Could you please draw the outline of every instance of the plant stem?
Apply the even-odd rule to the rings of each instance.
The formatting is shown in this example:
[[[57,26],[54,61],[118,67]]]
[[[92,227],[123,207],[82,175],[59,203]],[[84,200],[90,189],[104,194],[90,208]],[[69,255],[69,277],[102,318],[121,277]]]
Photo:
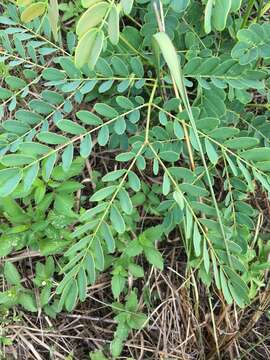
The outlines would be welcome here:
[[[184,121],[182,124],[183,126],[184,134],[187,147],[189,156],[190,166],[191,170],[194,171],[195,169],[195,165],[192,148],[191,145],[189,136],[186,124]],[[180,96],[176,85],[174,79],[173,81],[173,85],[176,96],[180,101]],[[180,104],[179,107],[180,112],[182,111],[182,107]]]
[[[259,2],[258,11],[256,19],[256,22],[259,22],[259,20],[262,14],[263,4],[264,0],[260,0]]]
[[[152,107],[155,93],[157,88],[157,84],[158,82],[156,78],[156,80],[152,90],[148,105],[147,119],[146,128],[145,140],[145,144],[148,144],[149,140],[149,130],[150,126],[151,112]]]
[[[249,0],[248,4],[247,9],[243,18],[242,24],[241,25],[241,29],[246,27],[247,25],[248,19],[249,17],[255,2],[255,0]]]

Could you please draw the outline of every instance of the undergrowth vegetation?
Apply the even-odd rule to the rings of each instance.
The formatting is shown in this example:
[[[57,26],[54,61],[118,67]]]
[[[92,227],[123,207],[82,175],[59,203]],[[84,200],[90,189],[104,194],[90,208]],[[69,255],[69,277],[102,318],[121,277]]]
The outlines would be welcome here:
[[[103,275],[108,275],[106,306],[110,307],[115,326],[109,347],[90,355],[94,360],[126,356],[125,344],[130,334],[149,326],[150,315],[160,303],[160,293],[151,293],[149,269],[156,274],[168,271],[175,265],[166,261],[166,246],[184,247],[181,257],[183,264],[178,281],[186,289],[197,313],[202,290],[210,305],[214,344],[208,353],[218,355],[224,343],[219,341],[215,323],[215,310],[225,311],[231,306],[236,310],[254,307],[259,295],[262,314],[269,306],[268,274],[270,246],[268,224],[270,213],[269,199],[270,187],[269,106],[270,24],[267,20],[269,1],[221,0],[115,0],[47,1],[18,0],[2,2],[0,6],[0,100],[0,255],[2,259],[2,291],[0,295],[1,320],[8,323],[12,313],[22,311],[54,319],[63,312],[71,312],[87,299]],[[11,341],[7,333],[2,333],[3,356]],[[32,272],[29,277],[29,258]],[[176,353],[172,358],[183,358]]]

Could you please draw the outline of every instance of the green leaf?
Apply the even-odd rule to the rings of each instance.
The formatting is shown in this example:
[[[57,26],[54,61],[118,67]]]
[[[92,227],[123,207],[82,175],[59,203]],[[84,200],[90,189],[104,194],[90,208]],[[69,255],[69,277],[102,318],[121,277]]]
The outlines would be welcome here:
[[[255,162],[258,161],[268,161],[270,158],[270,148],[266,148],[260,147],[262,148],[257,148],[248,150],[242,153],[241,156],[246,160],[250,160]]]
[[[207,34],[211,32],[211,20],[212,16],[213,6],[214,1],[212,0],[208,0],[206,6],[205,10],[204,25],[204,29],[206,33]]]
[[[36,113],[27,110],[23,110],[21,109],[17,111],[16,111],[15,115],[16,119],[22,122],[22,123],[37,124],[43,121],[43,117],[40,115]]]
[[[31,164],[36,159],[33,157],[28,155],[12,154],[8,154],[10,155],[5,155],[0,161],[4,166],[9,167],[23,166],[24,165]]]
[[[108,105],[104,103],[96,103],[94,106],[94,110],[99,114],[109,119],[113,119],[119,116],[119,114],[115,109]]]
[[[61,130],[70,134],[75,135],[80,135],[85,133],[87,131],[82,126],[70,120],[68,120],[64,119],[57,122],[57,127]]]
[[[163,177],[162,190],[162,191],[165,196],[169,194],[170,192],[171,185],[170,180],[167,174],[168,173],[164,173]]]
[[[46,80],[51,81],[55,81],[64,80],[66,77],[64,72],[60,70],[53,68],[47,68],[42,71],[42,77]]]
[[[94,244],[95,263],[97,269],[101,271],[105,270],[104,269],[104,260],[105,262],[104,256],[103,249],[100,243],[100,241],[95,241]]]
[[[104,35],[103,31],[98,31],[95,27],[84,34],[79,41],[75,51],[75,63],[76,67],[81,68],[85,65],[89,64],[90,69],[93,69],[97,61],[101,51],[104,39]]]
[[[75,308],[78,296],[78,292],[79,292],[77,283],[75,280],[71,280],[71,285],[67,294],[65,301],[65,307],[68,312],[70,312]]]
[[[29,103],[29,107],[33,110],[41,114],[47,115],[54,111],[54,110],[53,106],[52,106],[46,102],[41,100],[31,100]]]
[[[93,146],[92,139],[90,135],[91,134],[88,134],[81,139],[80,148],[80,155],[84,158],[88,158],[90,156]]]
[[[224,268],[225,272],[234,286],[238,287],[239,289],[239,293],[241,290],[241,296],[247,304],[248,302],[249,304],[249,298],[248,293],[249,295],[249,289],[244,280],[233,270],[229,267],[228,266],[224,266]]]
[[[184,192],[186,192],[191,195],[197,197],[203,196],[207,196],[209,194],[207,190],[206,189],[195,185],[184,183],[183,183],[178,187]]]
[[[81,0],[81,3],[84,8],[88,8],[96,4],[102,0]]]
[[[147,324],[148,318],[145,314],[139,313],[141,314],[135,314],[131,316],[131,317],[128,321],[129,326],[134,329],[140,330],[141,329]]]
[[[171,6],[174,11],[178,13],[185,11],[188,5],[190,0],[172,0],[171,2]]]
[[[128,269],[129,271],[134,277],[139,278],[144,277],[144,271],[142,267],[136,264],[131,263],[130,265],[129,263]]]
[[[238,11],[241,5],[242,1],[243,0],[233,0],[231,4],[231,11],[234,12]]]
[[[106,1],[102,1],[92,6],[86,11],[83,14],[79,20],[77,24],[76,31],[77,34],[80,38],[90,30],[100,23],[103,19],[109,7],[109,3],[105,2]],[[90,44],[87,45],[90,47]]]
[[[216,256],[211,250],[211,255],[213,270],[215,282],[218,289],[221,290],[220,276],[219,273],[217,265],[216,257],[214,256]]]
[[[233,136],[235,136],[239,133],[239,129],[227,127],[220,127],[210,132],[210,137],[214,139],[224,139],[229,138]]]
[[[43,90],[41,94],[42,98],[47,102],[53,105],[59,105],[63,103],[64,103],[65,100],[63,96],[58,93],[54,91],[48,90]]]
[[[34,156],[39,155],[43,155],[49,153],[51,149],[47,146],[36,142],[25,142],[21,144],[20,143],[19,149],[25,154]]]
[[[179,160],[179,154],[173,151],[169,150],[167,151],[163,151],[159,153],[160,158],[163,160],[170,162],[175,162]]]
[[[78,292],[80,301],[84,302],[87,296],[87,277],[84,269],[81,267],[79,271],[77,280]]]
[[[128,255],[126,256],[132,257],[136,256],[142,253],[143,249],[143,248],[140,244],[138,240],[132,240],[127,246],[125,252]]]
[[[48,182],[50,178],[55,164],[57,159],[57,153],[52,153],[49,157],[44,160],[43,165],[42,174],[44,181]]]
[[[104,239],[108,248],[108,250],[111,254],[112,253],[115,251],[115,242],[110,229],[109,225],[105,222],[103,222],[101,226],[101,232]]]
[[[270,49],[269,44],[269,24],[266,22],[262,24],[252,23],[248,28],[240,29],[237,33],[237,37],[239,41],[235,44],[231,52],[231,56],[235,59],[237,59],[241,65],[245,65],[251,63],[260,57],[264,58],[268,58]]]
[[[7,282],[11,285],[19,285],[21,280],[20,274],[19,273],[16,267],[11,262],[7,261],[6,260],[4,267],[4,275]]]
[[[132,152],[125,152],[127,153],[122,153],[118,155],[117,155],[115,159],[120,162],[125,162],[129,161],[134,158],[136,154]]]
[[[69,139],[66,137],[65,136],[54,133],[53,132],[43,131],[37,135],[38,140],[45,143],[52,145],[58,145],[67,143]]]
[[[23,175],[23,173],[21,169],[17,168],[13,168],[9,169],[6,169],[0,170],[0,197],[5,197],[9,195],[14,191],[21,180]]]
[[[107,205],[106,203],[102,203],[88,210],[81,215],[81,221],[85,221],[90,220],[97,214],[101,213],[102,211],[106,209]]]
[[[113,56],[111,59],[111,63],[113,67],[115,74],[116,74],[123,77],[128,77],[129,73],[129,72],[128,68],[126,64],[121,58],[117,56]],[[127,80],[129,81],[128,78]]]
[[[36,162],[25,171],[24,178],[23,177],[24,185],[24,191],[28,191],[30,190],[32,185],[37,177],[39,170],[39,164],[40,163]]]
[[[102,120],[96,115],[91,112],[84,110],[82,110],[78,112],[77,111],[76,115],[79,120],[88,125],[90,125],[97,126],[102,124]]]
[[[112,290],[114,298],[119,298],[119,296],[123,290],[126,282],[126,280],[123,276],[119,275],[114,275],[111,282]]]
[[[215,148],[211,142],[207,139],[205,139],[205,146],[207,154],[208,157],[212,164],[215,165],[217,164],[219,157]]]
[[[90,197],[90,201],[101,201],[110,196],[113,194],[117,187],[114,185],[113,185],[101,189],[96,192]]]
[[[103,47],[104,39],[105,39],[104,32],[101,30],[99,30],[96,36],[91,52],[88,63],[88,66],[90,70],[94,70],[94,68],[97,62]]]
[[[114,45],[118,44],[119,40],[119,13],[118,9],[115,4],[113,4],[109,14],[108,21],[108,31],[110,42]]]
[[[231,6],[232,0],[215,0],[215,3],[212,14],[213,22],[214,27],[219,31],[223,31],[225,28],[227,20]]]
[[[125,169],[119,169],[121,170],[116,170],[109,173],[103,176],[102,179],[103,182],[107,182],[114,181],[118,179],[124,175],[126,171]]]
[[[125,14],[125,15],[129,15],[132,9],[134,0],[120,0],[120,4],[122,5],[123,10]]]
[[[62,167],[65,172],[68,172],[69,168],[70,169],[73,159],[74,152],[74,148],[73,144],[69,144],[65,149],[63,152],[62,157]]]
[[[254,169],[253,170],[253,174],[255,178],[256,179],[260,182],[263,187],[269,192],[270,190],[270,185],[269,181],[267,177],[262,175],[262,174],[258,172]]]
[[[114,83],[114,81],[115,80],[111,79],[103,82],[102,83],[99,87],[98,89],[99,93],[105,93],[109,91],[112,87]]]
[[[146,257],[150,264],[151,264],[162,271],[164,267],[162,255],[161,256],[160,252],[153,247],[145,247],[144,249],[144,253]]]
[[[36,2],[38,3],[31,4],[22,12],[21,17],[21,21],[26,23],[31,21],[40,16],[45,12],[46,6],[44,2]]]
[[[228,282],[228,286],[231,294],[234,300],[240,308],[244,308],[246,304],[244,300],[241,295],[242,295],[240,290],[239,292],[239,287],[235,286],[229,281]]]
[[[97,140],[99,145],[101,146],[105,146],[109,140],[109,127],[106,125],[104,126],[99,130]]]
[[[114,228],[119,234],[123,234],[125,232],[126,228],[124,220],[118,209],[115,205],[113,205],[110,210],[110,219]]]
[[[263,161],[261,162],[257,162],[256,165],[257,169],[258,169],[265,172],[269,172],[270,170],[270,161]]]
[[[49,303],[49,301],[51,294],[51,288],[48,286],[46,286],[41,290],[40,295],[40,304],[43,308],[44,307]]]
[[[1,236],[0,249],[0,257],[4,257],[8,255],[12,252],[13,248],[13,236],[12,238],[9,236]]]
[[[198,228],[198,226],[196,222],[194,223],[193,234],[193,243],[195,254],[198,258],[201,254],[201,244],[202,238]]]
[[[55,41],[57,42],[58,38],[58,27],[59,13],[59,9],[58,0],[50,0],[49,4],[48,5],[48,18],[53,35]]]
[[[0,87],[0,100],[5,100],[9,99],[13,95],[11,91],[4,88]]]
[[[62,92],[66,93],[70,93],[75,91],[80,85],[80,80],[75,80],[77,81],[73,81],[68,83],[63,84],[62,89],[61,87]]]
[[[131,170],[128,174],[128,183],[131,188],[136,192],[140,191],[141,187],[141,183],[139,178],[136,173],[135,173],[132,171]]]
[[[95,262],[93,257],[90,253],[90,255],[86,256],[84,264],[85,264],[85,268],[87,272],[88,276],[88,281],[91,283],[89,284],[94,284],[95,282],[96,277],[95,266]]]
[[[179,205],[180,209],[182,209],[183,210],[185,206],[184,199],[182,193],[178,191],[176,191],[173,193],[173,197],[177,204]]]
[[[126,110],[130,110],[134,109],[134,105],[133,104],[127,97],[121,96],[117,96],[116,99],[117,104],[122,108]]]
[[[123,339],[121,338],[115,337],[111,343],[110,344],[110,350],[112,354],[113,358],[115,358],[119,357],[123,349]],[[128,332],[128,329],[127,330]]]
[[[79,69],[77,69],[74,63],[70,57],[63,56],[59,58],[59,62],[64,71],[66,72],[69,78],[74,79],[80,79],[81,77],[81,73]]]
[[[91,80],[85,81],[84,85],[80,88],[80,93],[83,94],[87,94],[91,92],[94,88],[97,83],[97,80],[95,79],[93,80]],[[100,57],[97,63],[97,66],[100,60]]]
[[[163,234],[164,230],[162,225],[156,225],[158,226],[153,226],[148,228],[143,232],[143,236],[145,237],[153,243],[154,242],[161,239]]]
[[[34,312],[38,311],[37,310],[36,302],[32,294],[23,292],[22,294],[21,292],[18,298],[18,301],[20,305],[24,307],[27,311]]]
[[[29,127],[27,124],[23,124],[18,121],[14,120],[7,120],[2,123],[2,127],[8,132],[15,134],[22,135],[28,132],[30,128]]]
[[[220,276],[221,288],[225,299],[228,304],[232,304],[233,300],[233,299],[230,292],[228,287],[228,283],[226,278],[222,269],[220,269]]]
[[[137,296],[135,292],[136,291],[131,291],[131,292],[126,298],[126,300],[125,309],[131,312],[135,312],[137,310],[138,304]]]
[[[210,268],[210,261],[207,245],[206,239],[204,239],[203,244],[203,261],[205,270],[208,275]]]
[[[252,179],[250,173],[246,167],[244,165],[238,158],[237,161],[238,167],[240,171],[244,177],[247,182],[248,186],[250,190],[250,191],[254,191],[254,185],[252,181]]]
[[[184,139],[184,132],[182,127],[178,120],[174,120],[174,133],[177,138],[181,140]]]
[[[237,138],[231,139],[224,142],[224,145],[229,148],[237,150],[241,150],[249,148],[254,147],[259,144],[259,140],[255,138],[249,137],[239,137]]]
[[[182,81],[180,69],[180,64],[178,56],[174,47],[170,39],[166,33],[164,32],[160,32],[154,35],[154,39],[158,45],[169,68],[171,74],[175,81],[175,82],[179,88],[181,94],[183,90],[182,85]]]
[[[127,215],[131,215],[133,211],[133,206],[128,193],[125,189],[122,188],[118,193],[118,197],[120,202],[120,205],[122,209]]]

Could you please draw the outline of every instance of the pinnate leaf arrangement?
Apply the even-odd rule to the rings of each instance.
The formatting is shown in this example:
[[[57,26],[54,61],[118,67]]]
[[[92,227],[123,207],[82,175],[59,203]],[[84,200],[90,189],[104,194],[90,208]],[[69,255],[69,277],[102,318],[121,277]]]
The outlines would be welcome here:
[[[77,16],[68,28],[61,18],[61,0],[38,1],[19,0],[1,3],[0,30],[0,118],[0,255],[4,260],[4,276],[8,286],[0,295],[0,307],[9,309],[19,305],[32,312],[39,311],[34,292],[24,287],[15,264],[7,260],[16,252],[27,248],[40,253],[41,261],[36,264],[33,286],[38,289],[42,311],[53,318],[61,311],[72,311],[78,303],[87,300],[89,286],[94,285],[102,272],[109,274],[117,328],[110,348],[114,358],[120,355],[130,331],[142,329],[148,322],[147,309],[141,301],[141,288],[137,286],[144,277],[147,264],[160,271],[166,268],[161,245],[174,235],[185,249],[187,264],[186,274],[194,274],[212,294],[217,294],[223,302],[244,308],[250,304],[264,285],[264,273],[268,268],[269,236],[262,226],[263,216],[256,204],[256,194],[260,193],[268,204],[270,189],[269,106],[270,24],[264,21],[267,5],[261,9],[259,18],[250,19],[250,2],[242,0],[161,0],[81,0]],[[154,217],[154,221],[144,221],[145,214]]]

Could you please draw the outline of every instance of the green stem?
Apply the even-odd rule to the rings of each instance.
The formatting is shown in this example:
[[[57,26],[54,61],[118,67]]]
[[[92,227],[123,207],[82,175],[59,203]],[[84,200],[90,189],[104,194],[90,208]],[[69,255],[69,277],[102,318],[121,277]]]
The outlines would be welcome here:
[[[151,112],[152,107],[155,93],[157,88],[157,84],[158,82],[156,78],[154,86],[152,90],[148,105],[147,120],[146,126],[145,143],[147,144],[149,141],[149,130],[150,126]]]
[[[255,2],[255,0],[249,0],[248,4],[247,9],[243,18],[242,24],[241,25],[241,29],[246,27],[247,25],[248,19],[250,15]]]
[[[149,62],[149,58],[145,56],[145,55],[140,52],[127,41],[124,36],[120,34],[120,39],[132,50],[138,55],[148,62]]]
[[[262,15],[263,5],[264,0],[260,0],[259,3],[257,16],[256,18],[256,22],[259,22],[261,15]]]

